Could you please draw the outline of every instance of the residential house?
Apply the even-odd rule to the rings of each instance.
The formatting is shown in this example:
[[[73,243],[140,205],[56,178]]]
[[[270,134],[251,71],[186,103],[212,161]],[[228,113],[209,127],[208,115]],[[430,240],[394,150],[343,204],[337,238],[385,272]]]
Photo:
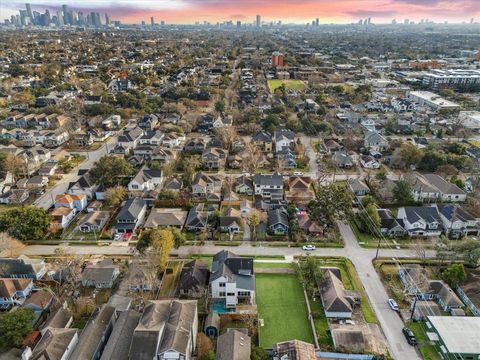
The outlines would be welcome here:
[[[379,133],[375,131],[369,131],[365,136],[364,140],[364,144],[365,148],[372,150],[374,150],[380,152],[385,151],[389,146],[388,140]]]
[[[289,227],[288,214],[285,208],[280,208],[276,209],[268,211],[268,227],[269,231],[275,235],[287,235]]]
[[[52,306],[57,302],[57,298],[51,290],[43,289],[40,289],[33,291],[23,304],[23,307],[30,309],[40,316],[49,312]]]
[[[379,161],[372,156],[370,155],[362,155],[360,158],[360,162],[362,166],[363,167],[367,169],[378,169],[380,168],[380,164]]]
[[[163,164],[168,163],[175,160],[177,156],[177,151],[167,148],[159,147],[155,147],[157,148],[154,148],[152,153],[149,158],[153,161],[158,161]]]
[[[42,330],[42,336],[40,340],[32,351],[29,360],[42,360],[47,359],[64,360],[69,359],[78,342],[79,337],[78,334],[78,329],[62,328],[55,328],[49,327]]]
[[[241,194],[249,195],[249,196],[253,195],[254,191],[254,187],[253,182],[249,177],[243,175],[241,176],[236,178],[235,181],[234,189],[236,193]]]
[[[438,236],[442,233],[443,229],[442,221],[436,207],[402,207],[398,209],[397,218],[403,221],[404,227],[409,236]]]
[[[306,204],[313,200],[315,196],[314,192],[311,188],[312,181],[310,177],[306,176],[291,176],[289,179],[289,189],[285,193],[285,199],[289,202]]]
[[[140,137],[139,142],[139,144],[144,145],[154,145],[159,146],[161,145],[163,141],[164,135],[165,134],[160,131],[156,131],[150,130],[151,131],[147,131]]]
[[[183,266],[180,276],[178,291],[180,296],[184,296],[192,298],[201,298],[207,293],[208,289],[209,272],[207,263],[203,261],[199,260],[192,260]]]
[[[188,230],[201,231],[206,229],[207,222],[208,218],[208,213],[204,209],[202,204],[198,204],[193,206],[189,211],[185,224],[185,228]]]
[[[253,258],[247,258],[238,256],[231,252],[224,250],[214,255],[212,265],[210,279],[210,290],[212,298],[216,301],[222,301],[227,308],[234,308],[240,304],[255,304],[255,279],[253,263]]]
[[[176,148],[180,149],[182,145],[186,139],[184,134],[180,134],[175,132],[170,132],[166,134],[165,135],[162,142],[163,146],[171,149]]]
[[[292,340],[290,341],[280,342],[273,345],[273,354],[274,352],[273,360],[316,360],[317,358],[315,351],[315,346],[311,343],[306,342],[298,340]]]
[[[225,165],[228,154],[228,151],[220,148],[215,147],[213,148],[208,148],[203,151],[202,156],[202,166],[206,169],[210,169],[208,170],[223,168]]]
[[[271,174],[255,174],[254,179],[254,194],[260,196],[265,199],[279,200],[283,198],[283,176],[278,173]]]
[[[83,286],[88,287],[95,287],[101,289],[108,288],[112,288],[114,282],[120,273],[119,266],[114,264],[111,259],[105,259],[95,264],[86,266],[81,275],[81,281]]]
[[[112,79],[108,85],[108,88],[109,92],[116,92],[125,91],[129,90],[133,88],[133,85],[131,81],[127,79]]]
[[[163,190],[174,191],[172,192],[177,192],[177,193],[181,191],[183,187],[183,183],[181,179],[176,177],[173,177],[173,178],[166,180],[166,181],[163,187]]]
[[[19,188],[30,190],[34,190],[43,189],[48,183],[48,177],[44,176],[37,175],[29,178],[25,178],[18,180],[16,186]]]
[[[53,222],[49,225],[53,226],[51,230],[65,229],[69,226],[72,221],[77,213],[76,209],[74,208],[60,207],[53,209],[51,213],[50,214],[53,218]]]
[[[370,189],[363,180],[356,178],[354,179],[348,179],[347,183],[349,188],[353,192],[356,197],[361,197],[369,194],[370,193]]]
[[[332,159],[335,165],[340,168],[349,169],[354,167],[355,165],[353,158],[344,150],[340,150],[342,151],[337,151],[333,154]]]
[[[44,276],[47,271],[45,261],[41,259],[31,259],[24,255],[22,255],[17,258],[0,258],[0,278],[26,278],[36,280],[40,280]]]
[[[428,316],[428,320],[426,326],[433,335],[429,338],[435,339],[433,341],[435,348],[441,349],[442,356],[446,359],[452,358],[457,359],[480,359],[480,345],[478,339],[478,335],[480,331],[480,317],[464,316]]]
[[[447,181],[440,176],[436,174],[426,174],[422,176],[434,187],[438,190],[439,196],[439,200],[443,202],[462,202],[466,200],[467,193],[456,185],[452,183]]]
[[[80,222],[78,226],[79,231],[85,233],[93,232],[100,233],[108,221],[110,217],[110,213],[107,211],[93,211],[86,214]]]
[[[143,227],[147,229],[151,228],[164,227],[174,227],[182,229],[185,224],[187,217],[188,212],[181,209],[167,208],[169,209],[153,208],[147,218]]]
[[[260,148],[263,152],[268,152],[268,153],[273,151],[273,142],[271,134],[266,131],[262,130],[252,136],[252,140],[253,144]]]
[[[144,116],[138,121],[138,126],[146,131],[150,131],[154,129],[157,125],[159,121],[158,117],[154,114],[148,114]]]
[[[115,227],[115,233],[133,233],[139,226],[143,221],[145,217],[147,209],[147,204],[145,200],[140,198],[131,198],[125,202],[121,209],[116,218],[117,223]]]
[[[480,219],[473,216],[461,207],[457,205],[449,204],[437,204],[432,206],[437,208],[441,218],[446,235],[452,238],[460,238],[464,236],[476,236],[480,235]]]
[[[282,167],[280,168],[288,169],[292,169],[297,167],[297,158],[295,152],[290,148],[283,148],[282,150],[276,153],[278,165]]]
[[[425,269],[420,264],[409,264],[404,266],[400,269],[398,274],[406,293],[410,296],[415,296],[418,300],[427,301],[433,300],[441,307],[443,311],[450,311],[453,309],[460,309],[466,306],[463,303],[453,290],[442,280],[430,280]]]
[[[65,143],[69,140],[69,134],[67,131],[63,130],[57,130],[53,132],[48,132],[45,136],[43,145],[46,147],[56,147],[60,146]]]
[[[391,237],[398,237],[405,236],[407,232],[406,231],[403,225],[403,221],[400,219],[396,219],[393,215],[389,209],[378,209],[377,211],[381,221],[380,229],[382,234]]]
[[[139,144],[140,140],[140,139],[143,135],[144,132],[140,127],[136,127],[132,129],[128,129],[124,130],[122,134],[118,136],[117,143],[120,146],[128,150],[130,150],[134,148]]]
[[[132,337],[141,317],[140,313],[132,309],[128,309],[120,312],[117,318],[110,336],[101,355],[100,360],[129,360],[129,353]]]
[[[143,191],[154,190],[162,185],[163,179],[163,175],[162,170],[152,170],[148,168],[145,164],[139,171],[135,177],[129,182],[128,187],[128,191]]]
[[[206,197],[207,195],[212,193],[219,192],[221,188],[222,184],[221,178],[215,175],[210,175],[202,172],[198,172],[195,176],[192,183],[192,194],[196,196]]]
[[[324,147],[327,152],[331,154],[333,154],[338,151],[342,150],[343,147],[336,141],[333,139],[325,139],[324,142]]]
[[[277,153],[282,151],[283,149],[288,148],[292,149],[294,147],[295,143],[295,134],[293,131],[289,130],[282,129],[274,132],[275,151],[277,152]]]
[[[171,359],[183,359],[187,360],[192,359],[192,355],[196,347],[196,341],[198,329],[197,300],[156,300],[147,303],[139,322],[134,331],[130,348],[129,358],[141,360],[154,359],[162,360]]]
[[[56,161],[49,161],[45,163],[44,163],[40,169],[39,168],[38,174],[41,176],[45,176],[49,177],[53,176],[58,168],[58,162]]]
[[[9,309],[14,306],[18,306],[24,303],[24,302],[31,293],[33,288],[33,282],[31,278],[0,278],[0,309]]]
[[[226,116],[216,118],[212,125],[213,129],[225,128],[226,127],[232,126],[233,122],[233,117],[230,115],[225,117]]]
[[[185,151],[191,153],[197,153],[201,154],[206,149],[207,143],[204,138],[194,138],[185,143],[184,149]]]
[[[8,191],[3,193],[0,197],[0,203],[7,204],[21,204],[25,202],[29,197],[30,193],[27,189],[12,189]]]
[[[251,339],[248,335],[248,329],[239,329],[229,328],[226,332],[218,337],[217,343],[217,347],[216,356],[217,360],[250,360],[251,352]]]
[[[97,187],[93,182],[88,173],[83,173],[83,171],[79,171],[80,178],[75,182],[70,182],[68,188],[67,193],[71,195],[87,195],[87,200],[92,200],[95,196],[95,191]]]
[[[219,227],[221,232],[232,234],[237,234],[241,232],[242,228],[242,220],[239,211],[232,208],[229,208],[223,216],[220,216],[220,221]]]
[[[357,293],[345,290],[342,280],[340,268],[324,268],[324,278],[321,284],[319,284],[319,288],[324,311],[327,318],[346,318],[348,319],[352,317],[353,309],[359,302],[359,298]]]
[[[62,207],[76,210],[76,212],[81,212],[86,208],[87,204],[87,198],[85,194],[58,194],[55,198],[54,208]]]
[[[69,358],[69,360],[76,360],[99,359],[112,332],[116,319],[116,315],[115,308],[105,303],[102,307],[95,309],[82,332],[81,332],[79,340],[72,354]]]
[[[311,218],[308,213],[302,212],[297,215],[298,222],[299,228],[307,234],[316,235],[320,235],[320,236],[324,234],[324,230],[323,227],[313,220]]]

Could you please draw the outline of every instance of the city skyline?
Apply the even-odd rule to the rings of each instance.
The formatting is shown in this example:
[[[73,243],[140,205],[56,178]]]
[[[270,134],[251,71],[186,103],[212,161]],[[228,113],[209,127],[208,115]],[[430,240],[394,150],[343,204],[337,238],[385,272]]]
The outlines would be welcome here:
[[[472,18],[480,17],[480,4],[475,0],[446,1],[442,0],[366,0],[362,1],[344,0],[333,2],[322,0],[263,0],[259,1],[245,0],[235,2],[231,1],[209,0],[205,1],[195,0],[163,0],[157,1],[143,0],[134,2],[121,0],[113,2],[88,0],[80,3],[76,1],[59,1],[45,0],[40,3],[30,3],[33,10],[43,12],[47,9],[61,12],[63,3],[68,5],[71,9],[85,13],[96,12],[103,14],[108,12],[111,17],[126,23],[139,23],[143,21],[150,22],[151,17],[171,23],[184,24],[207,21],[213,23],[227,21],[239,21],[252,24],[256,22],[256,15],[260,14],[262,22],[281,21],[285,23],[306,23],[319,18],[320,24],[331,23],[349,23],[356,22],[362,18],[372,18],[372,22],[383,23],[389,23],[394,19],[401,23],[405,18],[417,22],[426,19],[437,22],[468,22]],[[12,15],[18,14],[18,9],[25,9],[25,2],[13,1],[7,5],[2,3],[0,13],[2,18],[8,18]]]

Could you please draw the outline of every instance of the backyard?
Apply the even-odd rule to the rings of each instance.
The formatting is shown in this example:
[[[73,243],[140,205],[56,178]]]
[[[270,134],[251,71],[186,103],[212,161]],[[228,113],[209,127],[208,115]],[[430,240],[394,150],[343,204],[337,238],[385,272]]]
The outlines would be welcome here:
[[[257,306],[260,320],[259,333],[259,337],[260,347],[269,348],[275,343],[295,339],[311,342],[313,341],[312,331],[308,319],[308,314],[302,287],[296,275],[284,274],[256,274],[256,286]]]
[[[271,80],[268,80],[268,86],[271,93],[272,93],[283,84],[284,84],[287,89],[299,90],[303,90],[306,86],[304,82],[300,80],[282,80],[275,79]]]

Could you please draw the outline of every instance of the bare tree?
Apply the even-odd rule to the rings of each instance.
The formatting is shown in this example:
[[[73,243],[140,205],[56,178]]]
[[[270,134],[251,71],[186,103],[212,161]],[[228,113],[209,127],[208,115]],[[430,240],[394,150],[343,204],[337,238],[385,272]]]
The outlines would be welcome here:
[[[238,135],[235,127],[233,126],[225,126],[227,127],[218,128],[216,131],[217,135],[219,136],[220,140],[225,148],[229,150],[229,151],[232,150],[233,144],[238,137]]]
[[[255,173],[260,166],[261,162],[263,158],[263,154],[259,148],[251,143],[247,143],[243,155],[243,159],[242,163],[244,171],[251,173]]]

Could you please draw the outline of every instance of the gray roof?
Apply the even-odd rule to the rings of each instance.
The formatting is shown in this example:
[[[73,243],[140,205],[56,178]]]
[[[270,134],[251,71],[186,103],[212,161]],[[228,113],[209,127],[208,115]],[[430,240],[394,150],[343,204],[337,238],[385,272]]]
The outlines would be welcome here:
[[[325,277],[320,287],[321,296],[325,311],[330,312],[352,312],[352,306],[349,299],[347,298],[343,283],[341,279],[341,274],[340,269],[336,268],[325,268]]]
[[[72,317],[72,315],[69,309],[64,307],[60,307],[52,313],[50,315],[47,319],[45,323],[42,327],[44,329],[48,327],[57,328],[65,328],[69,322]]]
[[[180,281],[179,290],[189,290],[200,291],[207,287],[208,281],[209,272],[207,263],[199,260],[194,260],[184,265],[182,269],[180,276]]]
[[[288,226],[289,222],[288,219],[288,215],[287,211],[283,208],[278,208],[280,209],[275,209],[268,212],[268,222],[269,226],[275,225],[278,224],[282,224],[286,226]]]
[[[117,220],[120,219],[136,220],[138,217],[140,213],[147,205],[146,201],[144,199],[140,198],[132,198],[128,200],[127,200],[117,216]]]
[[[255,291],[255,283],[253,263],[253,258],[241,257],[229,251],[222,250],[213,257],[210,279],[211,282],[223,276],[231,281],[235,281],[237,288]]]
[[[458,186],[454,184],[447,181],[440,176],[435,174],[425,174],[424,177],[426,179],[436,188],[443,194],[449,194],[462,195],[466,194],[466,192],[458,187]]]
[[[156,357],[156,355],[171,350],[176,351],[182,354],[190,355],[190,350],[188,347],[193,325],[196,320],[197,314],[197,301],[193,300],[159,300],[149,302],[146,306],[139,323],[134,332],[132,343],[130,349],[130,357],[139,360],[150,360]]]
[[[189,212],[185,223],[185,226],[195,228],[205,228],[208,219],[207,212],[202,210],[203,209],[202,204],[198,204],[198,205],[192,207]]]
[[[226,333],[220,336],[219,337],[217,343],[217,360],[250,360],[251,352],[251,338],[244,331],[240,331],[236,329],[228,329]]]
[[[112,281],[114,273],[118,270],[118,266],[106,261],[102,261],[97,264],[93,265],[87,266],[82,273],[82,281],[92,281],[96,283],[107,283]]]
[[[100,308],[96,309],[91,316],[87,324],[80,335],[79,341],[72,354],[69,360],[91,360],[97,352],[100,344],[110,324],[114,318],[115,308],[109,305],[105,304]]]
[[[272,173],[274,174],[256,174],[254,177],[254,183],[258,185],[271,186],[283,186],[283,177],[281,174],[277,173]]]
[[[153,208],[144,225],[145,228],[154,228],[158,226],[168,226],[183,227],[185,223],[187,216],[187,211],[179,209],[165,209]]]
[[[15,275],[25,275],[27,274],[33,276],[39,271],[40,271],[44,264],[34,259],[30,259],[25,256],[21,256],[17,258],[0,258],[0,277],[11,277]]]
[[[132,338],[134,331],[141,317],[140,313],[133,310],[129,310],[121,313],[114,326],[113,330],[102,354],[101,360],[128,360],[129,351],[131,338]]]
[[[440,224],[442,223],[441,219],[438,212],[437,208],[433,207],[405,207],[405,214],[409,222],[412,223],[422,219],[426,221],[427,223],[436,222]]]
[[[47,328],[45,332],[40,340],[35,347],[33,351],[32,356],[30,359],[35,360],[46,360],[44,359],[53,360],[62,359],[62,358],[71,342],[78,330],[69,328]]]

